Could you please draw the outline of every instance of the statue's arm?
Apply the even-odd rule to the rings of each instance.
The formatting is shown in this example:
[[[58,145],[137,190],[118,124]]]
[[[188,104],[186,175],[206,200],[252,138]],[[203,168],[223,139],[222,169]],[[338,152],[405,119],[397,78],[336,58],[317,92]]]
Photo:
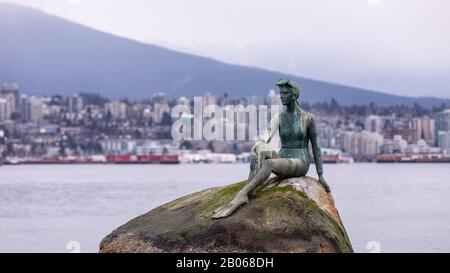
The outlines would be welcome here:
[[[266,129],[264,133],[258,136],[257,140],[253,146],[252,145],[251,151],[252,157],[250,167],[250,172],[248,180],[249,181],[251,180],[259,169],[264,159],[269,158],[273,158],[277,155],[273,150],[269,148],[268,144],[278,130],[279,126],[279,115],[275,115],[271,120]]]
[[[318,140],[316,125],[315,121],[313,117],[311,117],[309,125],[309,138],[311,142],[316,169],[318,176],[323,175],[323,171],[321,153],[321,148],[319,142],[319,138]]]
[[[321,154],[321,149],[318,136],[317,135],[317,131],[316,124],[314,118],[315,117],[311,117],[309,125],[309,138],[311,142],[312,146],[313,154],[315,162],[316,170],[319,177],[319,181],[327,192],[330,192],[330,188],[327,183],[323,176],[323,170]]]

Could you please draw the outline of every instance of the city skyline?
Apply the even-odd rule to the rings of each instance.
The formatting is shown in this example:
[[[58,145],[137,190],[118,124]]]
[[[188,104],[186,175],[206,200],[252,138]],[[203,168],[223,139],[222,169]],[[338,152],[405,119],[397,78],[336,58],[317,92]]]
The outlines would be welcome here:
[[[168,162],[234,162],[248,160],[250,144],[265,130],[268,123],[279,110],[281,103],[279,95],[272,90],[264,97],[217,97],[210,91],[193,100],[182,96],[171,100],[162,92],[154,94],[151,98],[136,101],[120,100],[110,100],[94,94],[74,94],[67,96],[37,97],[21,93],[17,84],[3,84],[0,94],[0,153],[9,165],[18,163],[31,164],[40,162],[87,163],[91,162],[116,163],[142,161],[147,163],[164,159]],[[313,113],[317,119],[320,145],[324,148],[324,157],[328,162],[368,161],[389,162],[406,161],[413,162],[450,162],[450,107],[427,109],[417,105],[410,107],[402,105],[386,107],[373,105],[342,106],[333,100],[326,103],[302,104],[302,109]],[[162,156],[167,154],[174,157],[153,158],[154,154]],[[276,140],[271,143],[275,150],[280,141]],[[201,131],[196,131],[198,123]]]
[[[447,72],[450,65],[448,29],[441,27],[448,22],[448,3],[444,1],[429,3],[422,1],[384,1],[380,0],[350,1],[335,3],[330,1],[300,2],[285,2],[285,6],[274,2],[261,5],[255,11],[253,1],[214,4],[200,1],[181,2],[173,1],[166,2],[134,1],[126,6],[113,1],[30,1],[11,0],[5,1],[34,7],[79,23],[117,35],[182,51],[215,58],[230,63],[237,63],[271,69],[306,77],[371,89],[388,93],[412,96],[423,96],[428,95],[449,98]],[[209,13],[197,13],[199,5],[209,9]],[[181,21],[186,31],[179,31]],[[212,24],[204,24],[205,20]]]

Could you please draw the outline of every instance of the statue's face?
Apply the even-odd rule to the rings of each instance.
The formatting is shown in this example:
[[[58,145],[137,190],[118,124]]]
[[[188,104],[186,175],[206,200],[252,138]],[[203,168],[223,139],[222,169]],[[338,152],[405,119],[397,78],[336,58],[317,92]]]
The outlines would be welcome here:
[[[293,94],[293,93],[290,88],[291,87],[285,86],[280,86],[280,98],[283,105],[287,105],[291,103],[296,99]]]

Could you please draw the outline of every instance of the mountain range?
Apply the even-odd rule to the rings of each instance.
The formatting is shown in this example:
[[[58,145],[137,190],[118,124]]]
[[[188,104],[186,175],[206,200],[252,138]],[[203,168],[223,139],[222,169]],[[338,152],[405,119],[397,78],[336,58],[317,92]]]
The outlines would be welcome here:
[[[219,96],[226,92],[230,97],[252,96],[265,96],[279,78],[290,77],[301,85],[301,99],[310,103],[328,101],[334,98],[342,105],[374,103],[378,105],[391,105],[400,104],[411,105],[416,102],[424,106],[439,105],[443,103],[450,105],[450,99],[427,97],[420,98],[400,96],[315,80],[252,67],[224,63],[213,59],[187,54],[105,33],[32,8],[12,4],[0,3],[0,83],[14,82],[19,84],[24,93],[36,95],[51,95],[55,94],[68,95],[78,92],[95,93],[111,98],[121,98],[125,97],[133,99],[150,98],[154,92],[166,92],[171,99],[180,96],[194,97],[209,91]]]

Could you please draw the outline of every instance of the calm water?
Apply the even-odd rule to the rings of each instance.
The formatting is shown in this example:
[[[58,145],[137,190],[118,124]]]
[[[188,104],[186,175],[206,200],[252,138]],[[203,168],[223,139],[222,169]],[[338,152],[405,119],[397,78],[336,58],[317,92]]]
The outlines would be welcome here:
[[[0,252],[69,252],[74,245],[80,246],[82,252],[97,252],[100,240],[115,228],[133,218],[177,197],[210,187],[226,184],[240,180],[247,176],[248,165],[242,164],[218,165],[63,165],[41,166],[0,166]],[[351,164],[346,165],[324,165],[325,175],[332,188],[337,207],[356,251],[361,252],[378,249],[384,252],[450,252],[450,164]],[[315,176],[313,165],[309,174]]]

